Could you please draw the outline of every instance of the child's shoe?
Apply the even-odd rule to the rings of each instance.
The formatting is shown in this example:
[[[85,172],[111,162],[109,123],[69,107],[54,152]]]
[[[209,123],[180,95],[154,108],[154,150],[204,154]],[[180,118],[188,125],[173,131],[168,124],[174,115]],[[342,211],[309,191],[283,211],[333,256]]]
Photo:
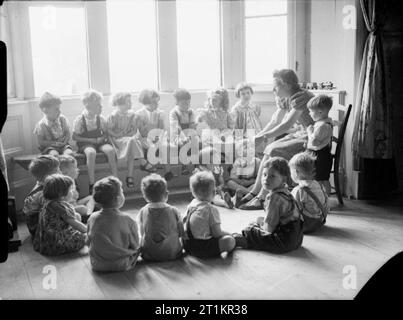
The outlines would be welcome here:
[[[235,241],[236,242],[235,247],[239,247],[242,248],[247,249],[248,247],[247,239],[241,234],[237,233],[233,233],[232,236],[234,237]]]
[[[232,209],[234,208],[234,205],[231,198],[230,194],[227,192],[225,192],[224,195],[224,200],[229,208]]]
[[[172,172],[170,171],[166,173],[165,173],[164,177],[166,181],[168,181],[172,180],[174,176]]]

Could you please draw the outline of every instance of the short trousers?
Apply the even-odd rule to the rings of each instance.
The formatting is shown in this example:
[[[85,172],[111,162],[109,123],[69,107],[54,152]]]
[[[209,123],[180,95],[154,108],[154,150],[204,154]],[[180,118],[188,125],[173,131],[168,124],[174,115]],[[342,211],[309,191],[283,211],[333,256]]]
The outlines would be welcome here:
[[[221,252],[219,246],[219,238],[214,238],[214,237],[206,240],[202,239],[194,239],[185,240],[184,246],[186,251],[192,255],[200,258],[204,258],[215,257],[219,256]]]

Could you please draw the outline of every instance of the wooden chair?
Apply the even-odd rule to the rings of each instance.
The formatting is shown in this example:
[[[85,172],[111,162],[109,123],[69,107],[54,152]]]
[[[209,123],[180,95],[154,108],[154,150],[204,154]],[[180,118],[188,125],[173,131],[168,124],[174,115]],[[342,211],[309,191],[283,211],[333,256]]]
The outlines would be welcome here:
[[[333,169],[330,174],[333,174],[334,182],[334,186],[331,187],[336,191],[331,194],[336,194],[339,202],[339,204],[343,205],[343,201],[342,194],[339,177],[340,162],[341,160],[343,143],[346,129],[350,114],[351,112],[352,106],[351,104],[347,107],[340,105],[337,106],[336,111],[342,112],[344,114],[342,117],[343,120],[341,122],[335,121],[336,126],[339,128],[337,137],[333,136],[332,141],[335,145],[335,151],[332,155],[334,160],[333,163]]]

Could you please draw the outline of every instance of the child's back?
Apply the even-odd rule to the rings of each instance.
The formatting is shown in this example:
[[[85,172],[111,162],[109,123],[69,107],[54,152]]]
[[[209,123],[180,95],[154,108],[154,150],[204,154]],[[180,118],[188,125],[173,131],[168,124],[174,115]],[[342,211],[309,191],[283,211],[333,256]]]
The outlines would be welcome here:
[[[138,230],[136,222],[127,215],[121,212],[116,208],[109,208],[93,213],[88,221],[88,231],[89,251],[92,268],[97,271],[115,271],[126,270],[133,266],[137,260],[139,243],[138,234]]]
[[[165,203],[150,203],[141,209],[139,216],[140,229],[142,229],[144,233],[144,237],[142,251],[142,257],[147,260],[161,261],[164,260],[171,260],[179,257],[182,252],[182,246],[180,238],[183,234],[183,227],[181,221],[180,214],[177,208]]]

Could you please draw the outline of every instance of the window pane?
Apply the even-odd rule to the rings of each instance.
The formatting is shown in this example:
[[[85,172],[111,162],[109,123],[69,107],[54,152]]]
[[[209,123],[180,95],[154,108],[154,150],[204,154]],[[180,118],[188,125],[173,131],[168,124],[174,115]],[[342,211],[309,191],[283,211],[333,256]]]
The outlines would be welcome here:
[[[217,0],[209,0],[201,1],[195,0],[191,1],[187,0],[177,0],[176,4],[177,10],[177,32],[178,54],[178,70],[179,86],[189,89],[206,89],[220,85],[220,39],[219,16],[219,4]]]
[[[158,88],[157,46],[156,19],[155,3],[151,0],[121,1],[112,0],[107,2],[108,39],[111,88],[112,92],[121,91],[139,91],[146,87]]]
[[[245,0],[245,16],[267,15],[268,14],[287,14],[287,0]]]
[[[29,12],[33,66],[34,83],[36,96],[41,95],[45,91],[50,91],[60,95],[82,94],[88,87],[87,43],[86,38],[86,28],[85,13],[83,8],[59,8],[51,6],[44,6],[42,7],[30,7]]]
[[[246,42],[245,46],[246,56],[246,80],[250,82],[263,84],[272,82],[272,71],[278,69],[287,68],[288,64],[287,35],[287,16],[279,17],[246,19]]]

